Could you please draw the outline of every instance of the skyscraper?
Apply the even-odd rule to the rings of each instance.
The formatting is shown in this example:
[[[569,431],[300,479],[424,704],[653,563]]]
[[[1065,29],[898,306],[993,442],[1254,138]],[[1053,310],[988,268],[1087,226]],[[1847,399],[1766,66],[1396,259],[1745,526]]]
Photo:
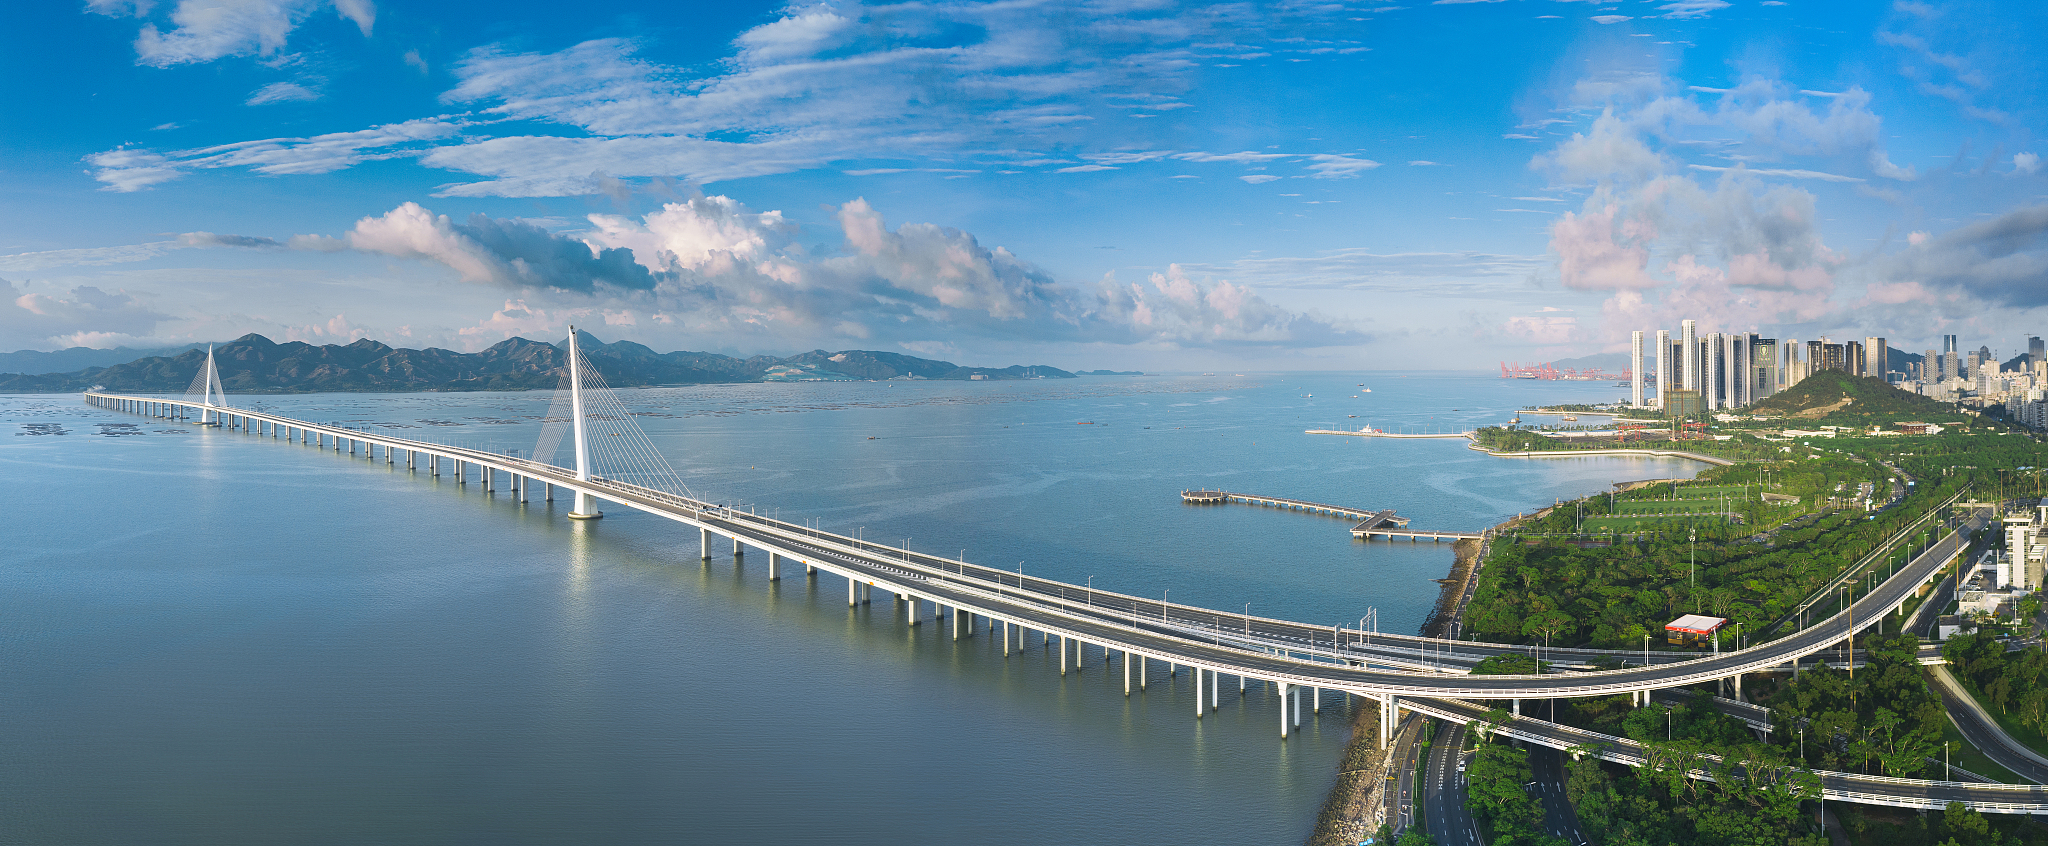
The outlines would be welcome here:
[[[1866,366],[1865,375],[1888,381],[1889,366],[1888,346],[1885,338],[1872,336],[1864,338],[1864,354],[1866,358]]]
[[[1710,411],[1725,407],[1725,401],[1721,389],[1722,362],[1724,361],[1725,336],[1721,333],[1712,333],[1707,337],[1705,354],[1703,356],[1703,378],[1701,384],[1701,390],[1705,408]]]
[[[1644,403],[1644,331],[1634,330],[1631,334],[1631,406],[1640,408]]]
[[[1961,372],[1961,363],[1958,354],[1958,335],[1943,335],[1943,345],[1941,365],[1941,376],[1944,380],[1960,378]]]
[[[1779,357],[1777,340],[1772,338],[1757,338],[1752,336],[1751,349],[1755,378],[1752,384],[1752,401],[1770,396],[1778,390],[1782,383],[1782,372]]]
[[[1841,345],[1843,350],[1842,360],[1843,364],[1842,370],[1852,376],[1860,376],[1867,375],[1867,369],[1864,344],[1856,341],[1846,341]]]
[[[1682,388],[1689,390],[1700,390],[1700,380],[1698,339],[1696,335],[1695,320],[1687,319],[1681,322],[1681,341],[1683,353],[1682,370]]]
[[[1665,391],[1674,388],[1671,382],[1673,373],[1672,369],[1670,331],[1661,329],[1656,332],[1657,393],[1656,398],[1656,407],[1662,410],[1665,406]]]
[[[1729,336],[1729,359],[1727,365],[1727,379],[1729,387],[1729,406],[1738,408],[1748,405],[1752,400],[1749,387],[1751,370],[1749,363],[1750,336],[1743,334],[1734,334]]]
[[[2048,349],[2044,349],[2043,339],[2037,336],[2028,336],[2028,346],[2029,364],[2048,359]]]

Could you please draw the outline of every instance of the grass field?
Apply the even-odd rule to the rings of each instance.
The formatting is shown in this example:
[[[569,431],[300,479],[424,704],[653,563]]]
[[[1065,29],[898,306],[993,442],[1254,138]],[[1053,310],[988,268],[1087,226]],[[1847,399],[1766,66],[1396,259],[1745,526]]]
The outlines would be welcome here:
[[[1739,507],[1739,503],[1725,502],[1719,499],[1699,500],[1632,502],[1616,503],[1617,516],[1667,516],[1721,512]]]
[[[1633,515],[1589,517],[1584,520],[1582,530],[1587,533],[1619,533],[1664,527],[1674,523],[1683,524],[1696,521],[1726,521],[1726,517],[1721,515],[1699,516],[1678,514],[1669,516],[1651,515]]]

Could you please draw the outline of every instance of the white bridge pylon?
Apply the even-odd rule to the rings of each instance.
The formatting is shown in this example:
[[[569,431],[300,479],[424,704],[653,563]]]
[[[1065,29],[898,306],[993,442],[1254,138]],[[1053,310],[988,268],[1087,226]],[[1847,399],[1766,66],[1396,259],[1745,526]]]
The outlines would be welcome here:
[[[200,369],[185,392],[187,401],[198,404],[200,425],[205,425],[210,421],[209,414],[218,414],[212,410],[228,407],[215,362],[213,346],[209,345],[206,358]]]
[[[696,498],[614,394],[580,348],[578,331],[571,325],[561,380],[534,452],[534,460],[573,472],[577,481],[616,480],[690,499]],[[595,519],[604,516],[595,508],[595,498],[587,490],[577,489],[571,519]],[[557,454],[565,438],[570,440],[570,454],[559,462]]]

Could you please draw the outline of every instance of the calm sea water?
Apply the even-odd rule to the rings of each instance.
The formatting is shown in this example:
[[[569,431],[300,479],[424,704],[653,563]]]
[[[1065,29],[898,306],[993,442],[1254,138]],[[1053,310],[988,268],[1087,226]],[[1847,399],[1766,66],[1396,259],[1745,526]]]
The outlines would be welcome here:
[[[955,643],[932,624],[907,629],[886,600],[849,612],[838,579],[766,581],[766,558],[697,560],[694,532],[620,508],[594,524],[564,520],[567,503],[527,502],[303,446],[88,409],[73,396],[0,396],[0,539],[0,841],[11,843],[975,843],[1298,842],[1308,833],[1349,728],[1335,696],[1297,738],[1280,741],[1276,698],[1260,687],[1198,721],[1186,673],[1125,699],[1119,671],[1099,663],[1062,679],[1050,652],[1003,656],[988,636]],[[620,392],[698,495],[881,541],[1176,602],[1333,624],[1379,609],[1382,629],[1414,631],[1452,559],[1448,545],[1353,541],[1347,521],[1244,506],[1184,507],[1176,492],[1199,485],[1398,511],[1419,527],[1472,528],[1623,480],[1692,474],[1691,463],[1634,459],[1494,460],[1453,441],[1392,441],[1302,434],[1308,427],[1457,428],[1501,420],[1522,404],[1612,399],[1613,386],[1411,374],[1102,378],[1038,382],[750,385]],[[548,394],[238,396],[303,419],[383,426],[412,438],[531,450]]]

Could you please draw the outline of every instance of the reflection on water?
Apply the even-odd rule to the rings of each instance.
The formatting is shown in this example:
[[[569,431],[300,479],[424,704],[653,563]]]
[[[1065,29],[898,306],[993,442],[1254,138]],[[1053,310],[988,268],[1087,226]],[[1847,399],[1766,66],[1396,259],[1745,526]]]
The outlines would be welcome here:
[[[1275,694],[1255,683],[1240,697],[1226,676],[1222,709],[1196,720],[1191,679],[1154,663],[1147,689],[1125,698],[1120,667],[1096,653],[1067,677],[1040,644],[1003,656],[998,635],[952,641],[948,624],[906,625],[891,599],[849,610],[843,582],[791,566],[771,585],[765,556],[699,558],[695,534],[622,508],[593,523],[564,519],[569,502],[530,501],[282,440],[147,424],[143,436],[97,437],[95,422],[133,422],[62,397],[0,397],[0,425],[59,424],[70,434],[0,439],[9,548],[0,563],[0,830],[23,842],[923,842],[960,838],[993,843],[1294,840],[1308,831],[1347,733],[1347,711],[1333,694],[1297,737],[1281,742]],[[1399,511],[1421,527],[1471,528],[1616,481],[1685,473],[1680,463],[1631,460],[1498,461],[1447,443],[1307,436],[1355,376],[970,384],[757,385],[622,392],[662,449],[703,495],[910,546],[1140,595],[1333,624],[1378,606],[1385,629],[1414,628],[1450,561],[1447,546],[1351,540],[1346,521],[1241,506],[1185,507],[1177,490],[1204,485]],[[356,420],[406,435],[530,449],[549,397],[539,394],[261,397],[264,405],[310,420]],[[1528,403],[1608,398],[1581,386],[1375,376],[1374,418],[1484,422]]]

